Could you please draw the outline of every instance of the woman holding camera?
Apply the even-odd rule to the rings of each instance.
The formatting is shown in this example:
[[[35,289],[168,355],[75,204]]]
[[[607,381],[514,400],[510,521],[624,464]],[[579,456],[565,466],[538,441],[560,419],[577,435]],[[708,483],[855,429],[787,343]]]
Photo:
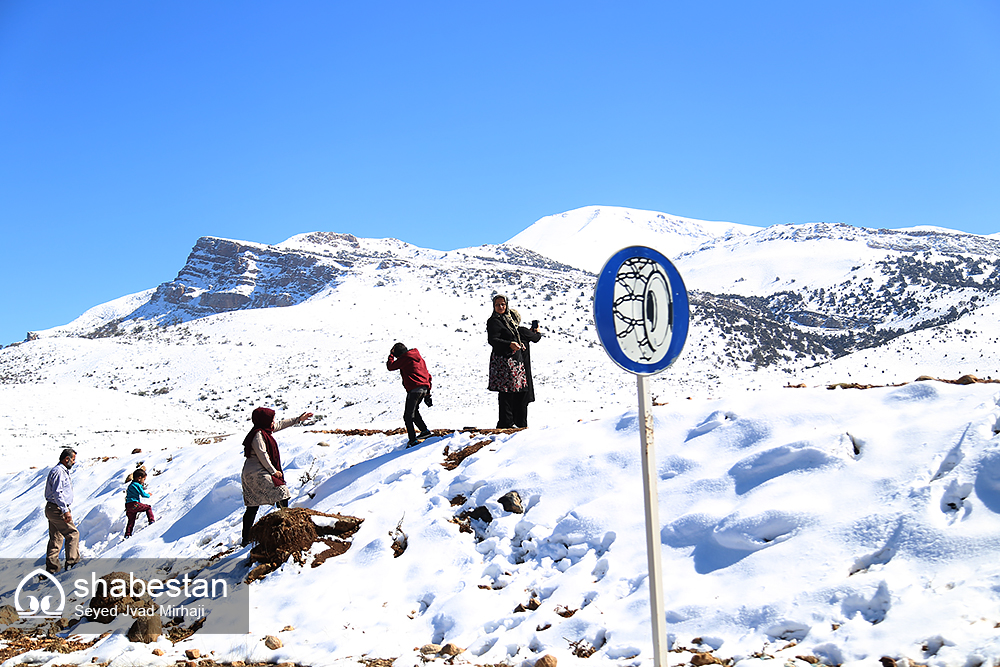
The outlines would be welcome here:
[[[493,312],[487,322],[488,342],[492,348],[490,359],[488,390],[498,392],[498,429],[515,427],[515,413],[517,406],[523,403],[528,384],[526,370],[522,353],[526,347],[521,341],[517,326],[508,310],[508,301],[505,295],[499,294],[493,297]]]
[[[533,320],[530,328],[520,326],[521,319],[517,310],[511,308],[510,313],[513,320],[518,326],[518,333],[523,346],[522,355],[524,363],[527,384],[521,400],[514,407],[514,427],[527,428],[527,418],[528,404],[535,401],[530,356],[530,343],[538,343],[542,337],[539,327],[538,320]]]

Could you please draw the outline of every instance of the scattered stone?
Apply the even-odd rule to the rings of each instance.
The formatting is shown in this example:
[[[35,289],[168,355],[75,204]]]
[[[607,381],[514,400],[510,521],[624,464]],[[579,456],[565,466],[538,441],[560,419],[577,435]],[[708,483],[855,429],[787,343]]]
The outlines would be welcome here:
[[[562,605],[558,605],[554,610],[556,614],[564,618],[569,618],[573,616],[579,609],[570,609],[567,607]]]
[[[54,620],[53,623],[53,627],[58,631],[62,631],[79,622],[79,619],[71,619],[64,617]]]
[[[281,631],[282,632],[294,631],[296,629],[292,626],[290,625],[286,625]]]
[[[441,647],[440,653],[446,655],[451,656],[455,656],[460,654],[464,652],[464,650],[453,643],[449,643]]]
[[[275,650],[282,647],[283,645],[282,641],[278,638],[272,635],[266,635],[263,640],[265,645],[268,649]]]
[[[813,655],[802,655],[800,656],[795,656],[797,660],[801,660],[810,664],[817,664],[821,661],[819,658]]]
[[[723,664],[722,660],[708,653],[695,653],[690,660],[691,665],[695,667],[701,667],[706,665],[719,664]]]
[[[512,513],[523,514],[524,510],[521,498],[517,491],[511,491],[498,499],[498,501],[506,512]]]
[[[154,655],[159,656],[163,656],[165,653],[163,649],[157,648],[152,651],[153,656]]]
[[[19,617],[16,608],[11,605],[0,606],[0,624],[5,625],[9,625],[18,621]]]
[[[153,615],[137,617],[135,621],[127,631],[126,635],[130,642],[139,642],[149,644],[157,641],[163,633],[162,622],[161,618],[158,613]]]
[[[104,582],[104,586],[95,586],[94,591],[100,593],[93,596],[87,606],[94,611],[89,614],[95,621],[107,624],[116,620],[118,613],[130,610],[149,609],[159,608],[148,593],[136,598],[120,593],[130,593],[131,579],[129,573],[121,572],[113,572],[99,578]],[[142,581],[145,585],[145,580],[134,579],[134,581]]]
[[[322,442],[317,443],[317,446],[324,447],[328,447],[332,446],[328,443],[324,441],[320,441]]]
[[[429,655],[436,654],[440,653],[442,649],[441,645],[437,644],[430,643],[420,647],[419,652],[424,655]]]
[[[557,663],[556,657],[550,654],[546,654],[540,658],[535,662],[534,667],[556,667]]]
[[[200,656],[200,649],[186,649],[185,652],[185,656],[190,660],[197,660]]]
[[[246,667],[246,663],[244,661],[240,661],[236,660],[238,661],[232,661],[230,664],[231,667]]]
[[[883,667],[897,667],[896,661],[892,658],[887,656],[882,656],[879,660]],[[964,377],[969,377],[968,375]]]
[[[141,448],[134,448],[131,453],[133,454],[137,454],[142,452]]]
[[[483,521],[485,523],[490,523],[494,519],[488,509],[484,506],[479,506],[467,513],[467,518]]]
[[[514,609],[514,613],[519,613],[527,611],[533,611],[539,608],[541,604],[541,602],[538,598],[533,596],[529,600],[528,605],[520,604]]]

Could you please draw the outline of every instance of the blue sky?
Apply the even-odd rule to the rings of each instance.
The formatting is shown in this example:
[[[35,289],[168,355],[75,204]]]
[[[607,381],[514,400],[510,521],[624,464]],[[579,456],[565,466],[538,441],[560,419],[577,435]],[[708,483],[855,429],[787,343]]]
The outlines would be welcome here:
[[[0,345],[21,340],[27,332],[67,323],[91,306],[174,279],[198,237],[206,235],[273,243],[313,229],[401,239],[424,247],[447,249],[502,242],[543,216],[593,204],[649,209],[689,217],[760,225],[822,221],[886,228],[933,224],[983,234],[1000,232],[1000,6],[992,0],[768,1],[379,2],[222,0],[0,0],[0,211],[6,246],[0,269]]]

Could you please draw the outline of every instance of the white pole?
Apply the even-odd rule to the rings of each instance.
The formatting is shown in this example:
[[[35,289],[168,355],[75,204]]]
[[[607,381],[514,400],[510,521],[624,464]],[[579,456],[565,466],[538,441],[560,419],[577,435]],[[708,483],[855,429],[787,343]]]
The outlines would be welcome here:
[[[653,418],[651,408],[650,394],[646,376],[639,374],[637,378],[643,478],[644,485],[646,534],[652,628],[654,655],[654,667],[667,667],[667,648],[664,604],[663,600],[660,525],[658,515],[657,473],[653,433]]]

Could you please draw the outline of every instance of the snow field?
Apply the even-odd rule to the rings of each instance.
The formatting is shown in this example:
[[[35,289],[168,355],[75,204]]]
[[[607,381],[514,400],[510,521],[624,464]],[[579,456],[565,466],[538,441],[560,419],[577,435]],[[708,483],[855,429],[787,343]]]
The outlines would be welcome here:
[[[811,654],[831,663],[861,665],[885,655],[930,665],[994,664],[1000,652],[996,552],[1000,542],[1000,451],[994,431],[1000,418],[996,386],[923,383],[869,390],[784,389],[654,407],[668,630],[672,646],[709,651],[747,665]],[[129,645],[119,636],[104,640],[78,659],[127,660],[131,664],[156,664],[194,646],[218,660],[288,660],[311,665],[341,664],[362,656],[396,658],[400,667],[422,663],[414,648],[427,643],[456,642],[468,662],[529,664],[546,652],[575,663],[574,647],[596,647],[590,661],[628,665],[652,664],[636,413],[629,410],[616,416],[489,437],[457,433],[404,450],[405,436],[338,436],[295,427],[278,433],[294,505],[365,518],[349,552],[314,569],[290,563],[251,587],[251,633],[247,636],[194,635],[156,659],[148,646]],[[74,471],[75,507],[86,555],[207,557],[237,545],[243,508],[239,482],[241,432],[220,442],[195,446],[180,437],[171,449],[109,459],[83,458]],[[43,557],[46,531],[41,496],[46,467],[6,475],[0,498],[10,510],[0,521],[6,557]],[[123,542],[123,479],[140,460],[147,465],[157,522]],[[441,466],[445,446],[453,451],[488,438],[489,443],[450,472]],[[493,522],[470,520],[471,532],[460,532],[455,516],[478,507],[489,509]],[[496,500],[512,488],[524,498],[525,514],[508,514]],[[390,534],[399,524],[407,535],[407,551],[394,559]],[[279,632],[285,647],[269,652],[258,639]]]

